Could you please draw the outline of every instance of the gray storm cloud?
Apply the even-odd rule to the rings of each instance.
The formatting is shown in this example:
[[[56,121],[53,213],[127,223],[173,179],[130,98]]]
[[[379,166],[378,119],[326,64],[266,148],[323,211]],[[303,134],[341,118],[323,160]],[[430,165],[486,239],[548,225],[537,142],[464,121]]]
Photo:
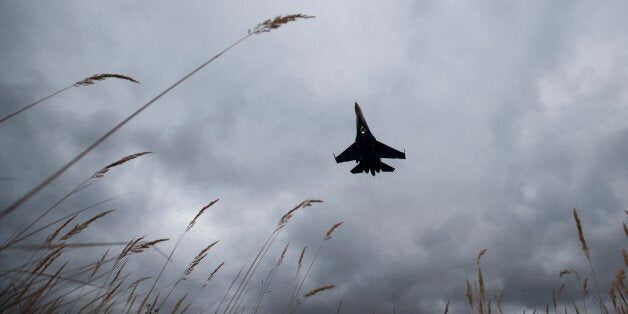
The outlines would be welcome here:
[[[615,270],[622,267],[621,249],[626,247],[621,225],[627,208],[628,82],[628,2],[458,1],[283,1],[261,2],[234,1],[170,3],[164,1],[118,3],[13,1],[0,3],[0,116],[93,73],[125,73],[142,82],[138,85],[113,80],[70,90],[0,125],[0,178],[0,204],[7,205],[75,155],[151,97],[266,18],[298,11],[317,16],[246,41],[159,101],[14,214],[0,222],[2,240],[97,170],[122,156],[141,151],[155,152],[120,168],[55,211],[51,219],[115,195],[125,195],[98,208],[117,210],[76,241],[125,241],[138,236],[177,238],[198,209],[213,199],[220,198],[186,236],[162,282],[173,282],[201,248],[220,239],[196,275],[181,287],[192,290],[223,259],[227,263],[197,302],[205,307],[221,296],[242,265],[251,260],[282,214],[304,199],[319,198],[326,202],[298,212],[278,239],[253,281],[251,297],[288,242],[289,251],[262,305],[262,313],[285,312],[299,252],[303,246],[315,249],[327,228],[338,221],[346,222],[324,246],[303,290],[334,283],[337,287],[307,300],[299,308],[302,313],[333,312],[341,299],[345,313],[363,313],[371,311],[441,312],[449,299],[453,313],[465,312],[465,280],[474,278],[477,251],[488,248],[482,266],[491,296],[505,288],[505,310],[543,308],[559,284],[558,271],[569,267],[588,273],[571,214],[573,208],[579,209],[602,291],[607,292]],[[350,165],[336,165],[331,153],[340,153],[355,137],[353,102],[358,101],[375,136],[387,145],[407,151],[407,159],[390,162],[397,171],[375,177],[349,174]],[[131,267],[146,273],[161,266],[165,258],[153,250],[133,259]],[[105,249],[75,250],[65,254],[78,260],[95,260]],[[564,300],[579,300],[578,287],[569,281]],[[5,270],[26,257],[17,255],[0,261]],[[167,253],[173,242],[159,247]]]

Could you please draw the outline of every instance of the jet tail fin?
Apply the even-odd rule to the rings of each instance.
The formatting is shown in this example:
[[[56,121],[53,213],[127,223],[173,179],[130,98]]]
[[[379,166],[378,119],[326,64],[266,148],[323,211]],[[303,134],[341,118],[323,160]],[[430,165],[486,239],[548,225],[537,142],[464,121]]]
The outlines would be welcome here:
[[[381,171],[386,172],[392,172],[396,169],[388,165],[383,162],[380,162],[380,165]]]
[[[361,163],[360,163],[354,167],[350,172],[354,174],[358,173],[362,173],[364,170],[363,164]]]

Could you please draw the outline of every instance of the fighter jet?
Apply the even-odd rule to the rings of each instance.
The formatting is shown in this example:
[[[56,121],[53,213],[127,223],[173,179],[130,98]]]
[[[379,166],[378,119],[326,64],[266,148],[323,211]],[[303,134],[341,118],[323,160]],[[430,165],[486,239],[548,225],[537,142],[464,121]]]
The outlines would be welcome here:
[[[355,160],[358,165],[353,168],[350,172],[354,174],[363,172],[370,173],[374,176],[381,171],[386,172],[393,172],[394,168],[382,162],[381,158],[401,159],[405,159],[405,151],[401,152],[377,141],[369,129],[361,109],[357,102],[355,104],[356,122],[357,132],[355,142],[352,144],[339,155],[334,157],[337,163],[345,162]]]

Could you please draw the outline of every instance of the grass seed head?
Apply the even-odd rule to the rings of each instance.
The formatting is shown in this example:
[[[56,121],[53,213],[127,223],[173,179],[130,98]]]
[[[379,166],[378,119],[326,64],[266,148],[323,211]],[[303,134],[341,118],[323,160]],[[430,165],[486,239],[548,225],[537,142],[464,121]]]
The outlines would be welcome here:
[[[139,83],[138,81],[128,76],[119,74],[96,74],[78,82],[73,85],[76,87],[83,86],[92,85],[97,81],[101,81],[106,79],[109,78],[113,78],[125,80],[130,81],[135,83]]]
[[[104,177],[104,176],[110,169],[125,163],[131,160],[135,159],[139,157],[147,154],[151,154],[153,152],[147,151],[146,152],[142,152],[129,155],[122,158],[106,166],[100,170],[96,172],[93,176],[93,178],[99,178]]]
[[[219,201],[219,199],[215,199],[217,200],[212,201],[208,204],[200,209],[199,211],[193,219],[188,225],[186,228],[186,232],[190,230],[195,224],[198,218],[203,214],[205,210],[213,205],[217,202]]]
[[[319,287],[308,292],[303,296],[306,298],[307,298],[315,295],[320,292],[327,290],[329,290],[335,288],[335,285],[326,285]]]
[[[324,238],[325,241],[331,239],[333,232],[339,227],[343,224],[343,222],[339,222],[331,226],[327,231]]]
[[[297,20],[304,19],[310,19],[316,17],[303,14],[293,14],[289,15],[285,15],[283,16],[279,15],[272,19],[268,19],[258,24],[252,29],[247,32],[252,35],[255,34],[255,35],[264,33],[269,32],[274,29],[276,29],[286,24]]]

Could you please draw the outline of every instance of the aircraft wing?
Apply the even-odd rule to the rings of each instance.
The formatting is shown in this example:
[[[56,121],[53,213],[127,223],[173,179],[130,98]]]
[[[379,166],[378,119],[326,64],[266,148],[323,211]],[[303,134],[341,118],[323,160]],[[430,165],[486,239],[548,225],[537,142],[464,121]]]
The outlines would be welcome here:
[[[350,161],[356,160],[358,156],[358,152],[356,143],[355,142],[346,149],[339,155],[338,156],[334,156],[337,163],[345,162]]]
[[[382,143],[378,141],[376,144],[380,158],[402,159],[405,159],[405,152],[401,152]]]

